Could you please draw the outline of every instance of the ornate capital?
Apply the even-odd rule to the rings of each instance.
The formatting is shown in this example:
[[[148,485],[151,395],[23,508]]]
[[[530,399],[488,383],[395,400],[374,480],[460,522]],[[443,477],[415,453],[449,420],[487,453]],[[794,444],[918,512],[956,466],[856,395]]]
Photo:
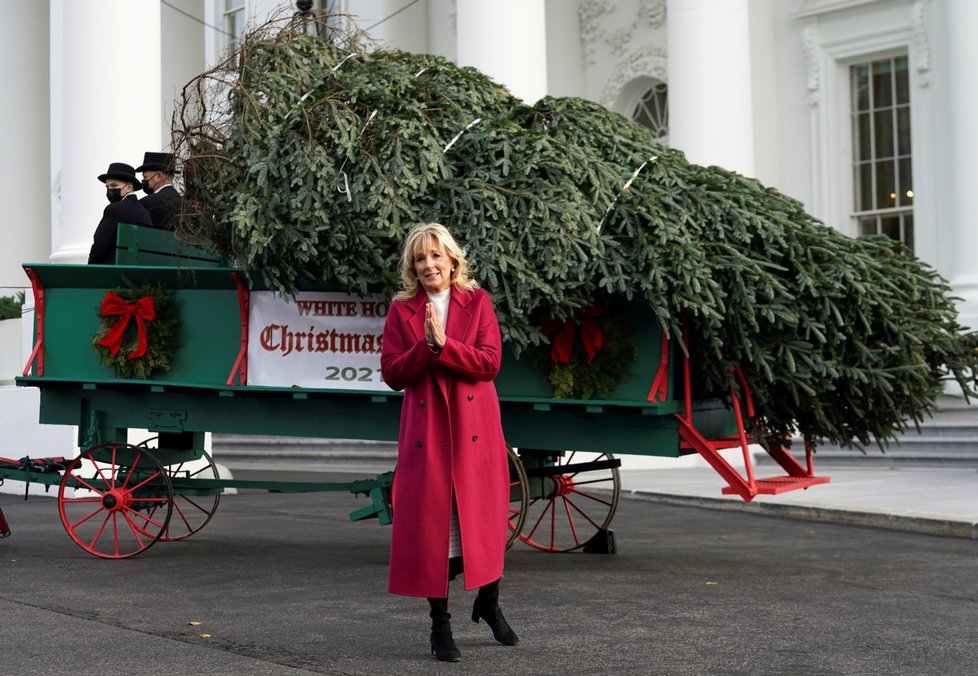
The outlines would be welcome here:
[[[666,19],[667,5],[666,0],[639,0],[633,19],[624,26],[612,28],[606,26],[604,17],[614,13],[616,5],[608,0],[590,0],[579,5],[580,28],[586,63],[594,65],[597,61],[597,47],[604,42],[610,47],[613,55],[620,58],[625,54],[636,30],[643,25],[656,29],[664,25]]]

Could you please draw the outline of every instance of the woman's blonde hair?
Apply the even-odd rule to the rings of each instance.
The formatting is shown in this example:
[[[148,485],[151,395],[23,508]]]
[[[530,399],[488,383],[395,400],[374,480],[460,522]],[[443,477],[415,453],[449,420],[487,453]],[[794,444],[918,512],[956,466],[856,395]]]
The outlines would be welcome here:
[[[478,283],[469,277],[469,271],[465,252],[443,225],[436,223],[427,223],[414,226],[406,237],[402,253],[400,271],[402,290],[395,295],[394,300],[409,300],[417,294],[420,283],[414,268],[414,258],[420,252],[426,252],[436,245],[440,245],[452,261],[454,269],[450,276],[450,285],[454,285],[462,289],[473,289],[479,287]]]

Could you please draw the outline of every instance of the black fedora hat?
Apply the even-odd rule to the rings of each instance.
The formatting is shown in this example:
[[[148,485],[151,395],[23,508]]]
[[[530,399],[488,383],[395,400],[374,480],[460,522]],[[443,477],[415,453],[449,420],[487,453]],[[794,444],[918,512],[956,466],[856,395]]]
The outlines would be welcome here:
[[[112,178],[126,181],[132,184],[137,191],[141,186],[140,182],[135,175],[135,171],[132,166],[124,163],[114,162],[109,165],[107,172],[98,176],[98,180],[104,183],[107,179]]]
[[[159,171],[173,174],[175,167],[175,159],[173,154],[160,152],[145,152],[143,164],[136,168],[137,172],[154,171]]]

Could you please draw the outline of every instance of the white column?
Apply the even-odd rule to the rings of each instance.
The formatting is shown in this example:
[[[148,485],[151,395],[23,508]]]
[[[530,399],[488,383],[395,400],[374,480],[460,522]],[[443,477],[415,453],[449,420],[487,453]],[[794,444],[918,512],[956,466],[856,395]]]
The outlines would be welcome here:
[[[457,0],[457,63],[461,66],[473,66],[506,87],[514,95],[531,105],[547,94],[546,12],[544,0]]]
[[[754,176],[754,150],[748,0],[668,0],[667,11],[669,126],[670,146],[683,151],[691,162],[702,165],[717,165],[750,176]]]
[[[3,131],[3,151],[0,155],[0,184],[4,193],[3,245],[0,249],[0,287],[29,287],[29,282],[21,267],[23,262],[46,262],[50,247],[50,221],[48,208],[48,134],[47,113],[49,104],[48,85],[48,7],[46,2],[4,3],[4,20],[0,24],[0,60],[4,65],[0,80],[5,102],[0,107],[0,127]]]
[[[974,112],[978,106],[978,43],[975,39],[974,29],[978,24],[978,4],[972,0],[950,0],[945,4],[947,64],[947,135],[951,140],[947,176],[949,183],[945,192],[947,202],[949,244],[953,251],[953,275],[951,282],[955,296],[962,298],[958,305],[961,323],[973,329],[978,328],[978,226],[975,221],[973,196],[978,182],[978,128],[975,124]]]
[[[162,148],[161,51],[161,3],[124,0],[71,0],[61,3],[61,27],[51,33],[61,32],[61,111],[53,111],[52,124],[60,127],[60,217],[53,220],[51,261],[56,262],[85,262],[95,229],[106,203],[103,185],[96,179],[113,162],[124,162],[136,166],[141,165],[144,151],[158,151]]]

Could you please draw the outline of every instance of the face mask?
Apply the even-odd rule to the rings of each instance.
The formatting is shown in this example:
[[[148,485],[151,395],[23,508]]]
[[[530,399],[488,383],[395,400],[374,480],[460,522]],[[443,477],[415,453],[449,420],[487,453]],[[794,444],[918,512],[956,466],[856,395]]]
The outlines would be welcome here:
[[[147,195],[152,194],[155,192],[153,188],[150,185],[148,180],[144,179],[141,182],[142,189]]]
[[[121,201],[122,197],[121,192],[121,188],[108,188],[106,191],[106,197],[110,203],[115,203]]]

